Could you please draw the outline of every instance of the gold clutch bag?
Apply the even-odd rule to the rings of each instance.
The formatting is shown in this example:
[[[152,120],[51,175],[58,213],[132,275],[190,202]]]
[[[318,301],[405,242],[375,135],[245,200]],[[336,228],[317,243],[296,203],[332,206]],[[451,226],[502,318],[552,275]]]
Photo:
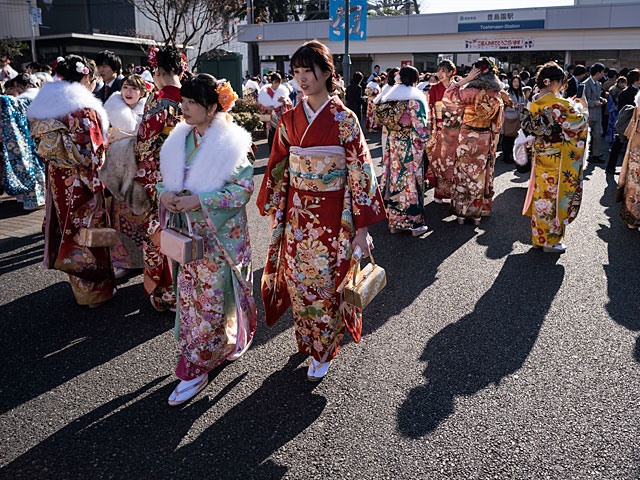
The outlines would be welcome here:
[[[186,217],[188,229],[187,231],[181,228],[175,227],[171,221],[169,226],[160,232],[160,249],[163,254],[182,265],[204,258],[204,241],[203,237],[193,233],[192,225],[187,212]],[[172,215],[172,219],[176,219],[177,215]]]
[[[351,282],[344,287],[343,298],[345,302],[358,308],[363,309],[367,306],[386,285],[386,273],[383,268],[375,264],[374,257],[370,254],[371,263],[362,269],[360,267],[360,262],[356,263],[354,273]]]
[[[96,212],[92,212],[89,218],[88,225],[89,226],[80,228],[78,235],[78,243],[82,246],[93,248],[96,247],[110,247],[116,244],[118,239],[115,229],[108,227],[103,227],[95,228],[91,227],[93,217]],[[110,225],[110,219],[105,210],[108,225]]]

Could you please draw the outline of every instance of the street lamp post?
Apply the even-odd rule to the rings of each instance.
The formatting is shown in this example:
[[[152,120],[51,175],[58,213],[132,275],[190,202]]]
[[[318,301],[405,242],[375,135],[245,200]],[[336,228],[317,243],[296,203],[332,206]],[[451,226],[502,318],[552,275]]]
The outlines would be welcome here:
[[[350,82],[350,77],[351,59],[349,53],[350,15],[350,0],[345,0],[345,19],[346,17],[345,26],[345,49],[343,59],[343,78],[346,86]]]
[[[28,11],[30,28],[31,34],[31,46],[32,62],[36,62],[37,60],[35,41],[35,30],[31,0],[27,0]]]

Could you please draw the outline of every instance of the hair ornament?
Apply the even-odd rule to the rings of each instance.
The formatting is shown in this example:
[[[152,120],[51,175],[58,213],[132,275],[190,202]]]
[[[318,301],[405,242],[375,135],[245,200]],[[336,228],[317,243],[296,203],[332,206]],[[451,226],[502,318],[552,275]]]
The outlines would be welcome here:
[[[218,95],[218,102],[222,107],[222,111],[226,113],[227,112],[232,109],[237,99],[239,98],[232,88],[230,83],[227,80],[223,79],[217,82],[216,92]]]
[[[184,73],[188,68],[188,62],[186,57],[184,53],[182,53],[180,54],[181,58],[181,65],[182,73]]]
[[[396,84],[397,84],[401,83],[401,79],[399,71],[395,73],[394,78]]]
[[[157,47],[151,47],[148,53],[147,54],[147,59],[148,63],[152,66],[153,70],[157,68],[157,53],[159,52],[159,48]]]
[[[85,75],[89,74],[89,70],[87,66],[84,63],[80,62],[76,62],[76,72],[81,73],[84,75]]]
[[[549,86],[551,84],[551,80],[549,78],[545,78],[544,80],[543,78],[543,83],[545,86]]]

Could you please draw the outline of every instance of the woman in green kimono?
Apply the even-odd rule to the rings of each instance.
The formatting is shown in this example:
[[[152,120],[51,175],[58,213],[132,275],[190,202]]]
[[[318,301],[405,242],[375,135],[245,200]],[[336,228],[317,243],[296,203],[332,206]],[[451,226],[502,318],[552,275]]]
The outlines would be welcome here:
[[[209,371],[224,361],[237,359],[249,347],[256,325],[256,308],[252,296],[251,252],[245,206],[253,193],[253,168],[248,158],[252,143],[250,134],[235,123],[227,112],[238,97],[227,83],[219,82],[209,74],[200,74],[182,85],[181,90],[184,120],[177,125],[166,140],[160,152],[160,170],[163,181],[157,185],[161,207],[185,225],[190,220],[194,233],[204,238],[204,258],[184,265],[173,264],[175,293],[177,297],[176,327],[174,332],[182,351],[175,374],[181,381],[169,398],[169,405],[176,406],[189,400],[207,385]]]

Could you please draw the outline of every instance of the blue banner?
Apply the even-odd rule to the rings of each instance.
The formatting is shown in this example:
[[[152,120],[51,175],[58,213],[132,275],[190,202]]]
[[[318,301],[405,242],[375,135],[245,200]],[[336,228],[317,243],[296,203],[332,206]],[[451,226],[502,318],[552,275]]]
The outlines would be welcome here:
[[[367,4],[366,0],[350,0],[349,25],[349,39],[353,41],[362,41],[366,40],[366,36]],[[331,0],[329,6],[329,26],[330,30],[329,35],[329,41],[344,41],[345,26],[347,16],[345,10],[345,4],[344,0]]]

